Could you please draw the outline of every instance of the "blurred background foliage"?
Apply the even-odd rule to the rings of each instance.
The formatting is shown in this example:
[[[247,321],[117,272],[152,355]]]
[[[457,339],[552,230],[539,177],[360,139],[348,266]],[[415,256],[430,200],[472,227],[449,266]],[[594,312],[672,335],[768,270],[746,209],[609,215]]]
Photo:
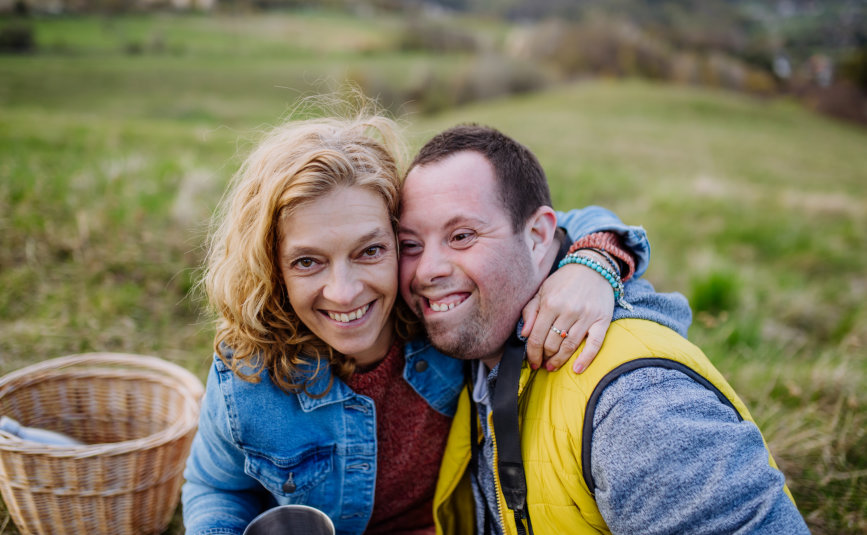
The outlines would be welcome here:
[[[814,534],[867,533],[867,306],[867,133],[864,128],[867,67],[864,1],[814,1],[456,0],[428,3],[382,0],[364,2],[252,0],[0,0],[0,373],[59,355],[94,350],[154,354],[182,364],[205,378],[214,330],[195,287],[209,217],[232,173],[262,130],[284,119],[305,95],[334,92],[352,82],[400,118],[414,148],[443,128],[471,120],[496,126],[534,149],[547,169],[557,209],[599,204],[648,229],[654,252],[647,278],[660,290],[686,293],[696,314],[689,337],[707,352],[750,405]],[[4,514],[0,533],[17,533]],[[182,533],[177,516],[167,533]]]
[[[760,95],[792,95],[818,111],[854,121],[867,122],[867,5],[861,0],[781,0],[773,1],[739,0],[445,0],[424,2],[417,0],[71,0],[0,0],[0,53],[107,54],[106,46],[128,54],[224,54],[242,34],[226,27],[198,28],[193,35],[178,36],[179,26],[148,34],[143,25],[132,22],[119,28],[102,30],[85,24],[70,33],[63,30],[68,24],[43,24],[44,19],[96,13],[105,16],[178,12],[239,16],[251,13],[328,10],[351,14],[361,21],[377,21],[371,25],[341,24],[329,27],[326,39],[317,27],[270,29],[252,53],[258,56],[337,52],[376,55],[388,52],[445,54],[464,53],[476,56],[478,65],[469,65],[458,78],[442,82],[436,69],[416,69],[413,83],[379,88],[377,76],[359,74],[358,81],[396,106],[409,100],[428,113],[473,100],[536,90],[551,84],[588,76],[639,77],[685,84],[718,87]],[[385,23],[389,31],[376,31]]]

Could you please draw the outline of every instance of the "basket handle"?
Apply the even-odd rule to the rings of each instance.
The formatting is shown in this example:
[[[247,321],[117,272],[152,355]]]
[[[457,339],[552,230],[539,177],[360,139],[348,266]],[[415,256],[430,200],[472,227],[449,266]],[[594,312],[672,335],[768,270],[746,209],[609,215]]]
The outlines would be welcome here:
[[[0,391],[9,382],[13,381],[23,376],[37,375],[47,371],[84,365],[116,365],[157,371],[171,376],[178,380],[198,402],[204,394],[204,388],[200,380],[188,370],[176,364],[154,356],[120,353],[98,352],[87,353],[70,355],[47,360],[14,371],[0,378]]]

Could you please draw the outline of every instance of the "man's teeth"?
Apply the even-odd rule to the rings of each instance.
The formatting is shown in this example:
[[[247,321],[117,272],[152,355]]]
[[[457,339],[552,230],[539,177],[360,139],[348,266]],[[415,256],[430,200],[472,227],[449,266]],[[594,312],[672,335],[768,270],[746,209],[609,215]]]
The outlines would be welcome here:
[[[353,320],[360,319],[368,310],[370,306],[369,304],[349,313],[337,313],[329,311],[328,314],[331,319],[339,322],[346,323]]]
[[[455,303],[444,304],[440,304],[432,302],[431,303],[431,309],[435,311],[445,311],[453,309],[455,305]]]

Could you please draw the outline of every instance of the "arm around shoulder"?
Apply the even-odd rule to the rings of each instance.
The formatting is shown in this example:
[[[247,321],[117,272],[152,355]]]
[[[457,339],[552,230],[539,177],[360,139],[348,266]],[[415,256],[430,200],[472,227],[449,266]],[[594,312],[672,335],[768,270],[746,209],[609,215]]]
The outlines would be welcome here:
[[[586,235],[598,232],[611,232],[617,234],[626,250],[631,253],[635,261],[635,270],[631,277],[638,278],[646,271],[650,257],[650,247],[646,232],[642,227],[625,225],[612,211],[598,206],[589,206],[582,209],[574,209],[567,212],[556,211],[558,226],[565,228],[571,240],[576,240]]]
[[[795,534],[810,533],[802,517],[784,489],[784,475],[768,463],[768,453],[758,428],[751,422],[739,420],[734,410],[720,401],[715,394],[679,371],[657,368],[642,368],[623,375],[606,388],[599,400],[594,418],[591,459],[597,504],[612,533],[670,534],[683,532],[758,534]]]

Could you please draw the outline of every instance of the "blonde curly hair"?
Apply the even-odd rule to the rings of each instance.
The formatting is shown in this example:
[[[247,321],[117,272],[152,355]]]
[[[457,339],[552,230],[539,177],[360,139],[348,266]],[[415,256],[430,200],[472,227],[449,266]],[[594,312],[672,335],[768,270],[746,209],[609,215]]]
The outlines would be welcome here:
[[[257,382],[263,370],[268,370],[274,383],[287,392],[302,392],[311,395],[307,388],[327,365],[332,371],[329,388],[335,375],[345,380],[355,371],[355,361],[337,352],[316,336],[301,322],[290,304],[279,266],[277,252],[280,239],[280,222],[301,206],[324,196],[338,187],[363,187],[381,196],[387,206],[392,224],[396,229],[402,170],[405,153],[395,122],[380,115],[362,113],[350,119],[325,118],[288,122],[271,130],[248,156],[234,177],[215,215],[202,283],[210,304],[218,315],[214,345],[216,353],[243,380]],[[404,340],[419,333],[420,325],[399,298],[395,312],[397,337]],[[299,373],[302,365],[313,366],[314,373]]]

